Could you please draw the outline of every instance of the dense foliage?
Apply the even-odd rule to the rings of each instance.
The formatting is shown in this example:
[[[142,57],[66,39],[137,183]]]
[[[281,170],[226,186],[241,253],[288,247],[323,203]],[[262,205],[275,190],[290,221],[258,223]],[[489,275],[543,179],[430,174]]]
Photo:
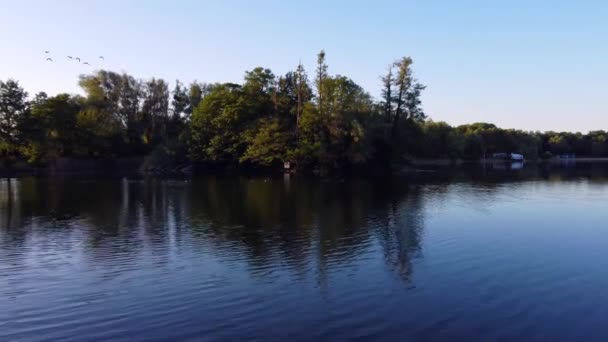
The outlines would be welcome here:
[[[342,168],[357,165],[389,167],[413,158],[479,159],[497,152],[523,153],[527,159],[543,158],[571,152],[580,156],[608,157],[608,133],[601,131],[587,133],[529,132],[501,129],[491,124],[481,123],[452,127],[445,123],[428,120],[422,109],[420,97],[424,87],[413,76],[411,58],[405,57],[390,65],[382,80],[381,100],[376,101],[349,77],[329,74],[324,52],[320,51],[315,72],[310,78],[302,66],[278,77],[271,70],[259,67],[245,73],[243,84],[208,84],[195,82],[186,87],[178,80],[172,91],[163,79],[140,80],[128,75],[103,70],[79,78],[85,96],[65,94],[50,96],[40,92],[31,99],[15,80],[0,81],[0,157],[6,165],[22,157],[34,164],[43,164],[59,157],[85,157],[110,158],[148,155],[168,163],[191,161],[221,166],[278,167],[284,162],[296,163],[302,167]]]

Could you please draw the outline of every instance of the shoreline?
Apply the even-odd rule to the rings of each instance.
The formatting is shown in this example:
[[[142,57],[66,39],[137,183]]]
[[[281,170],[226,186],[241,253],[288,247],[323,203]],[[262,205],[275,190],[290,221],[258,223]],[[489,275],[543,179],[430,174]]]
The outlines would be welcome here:
[[[144,165],[142,156],[131,158],[105,159],[83,159],[61,158],[48,165],[39,167],[20,162],[13,167],[0,167],[0,177],[55,176],[156,176],[160,177],[167,176],[185,177],[208,174],[241,175],[280,174],[284,173],[311,175],[322,178],[331,175],[333,171],[326,174],[315,174],[314,169],[305,169],[294,172],[286,172],[281,169],[266,169],[228,168],[224,170],[220,168],[209,168],[199,167],[194,163],[186,163],[166,165],[148,166]],[[492,159],[469,160],[442,158],[412,159],[406,164],[386,171],[385,175],[398,175],[404,173],[423,171],[425,167],[434,168],[442,168],[491,165],[500,165],[523,164],[521,168],[526,165],[571,165],[579,163],[608,163],[608,157],[580,157],[582,158],[563,159],[531,160],[519,161]],[[359,169],[355,168],[348,170],[335,170],[337,174],[343,175],[348,174],[378,174],[370,171],[367,166],[363,166]]]
[[[489,158],[477,160],[467,160],[459,159],[439,158],[417,159],[412,159],[409,161],[411,166],[448,166],[471,165],[478,165],[500,163],[513,163],[536,164],[543,164],[547,163],[558,164],[583,163],[608,162],[608,157],[579,157],[581,158],[561,159],[553,158],[549,159],[527,160],[521,161],[513,160],[493,159]]]

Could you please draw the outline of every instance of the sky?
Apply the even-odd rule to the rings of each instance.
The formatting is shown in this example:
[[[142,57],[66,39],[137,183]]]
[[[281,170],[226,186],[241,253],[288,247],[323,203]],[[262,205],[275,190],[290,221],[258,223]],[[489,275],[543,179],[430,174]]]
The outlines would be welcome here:
[[[424,110],[431,119],[456,125],[475,122],[490,122],[505,128],[583,132],[608,128],[606,99],[608,94],[608,1],[404,1],[308,0],[304,1],[272,0],[158,1],[113,0],[57,1],[0,0],[0,79],[15,78],[32,95],[39,91],[55,94],[62,92],[82,93],[77,84],[79,75],[101,69],[125,72],[142,79],[160,77],[168,81],[241,82],[245,71],[258,66],[268,67],[277,75],[293,70],[300,60],[312,76],[317,55],[322,48],[326,51],[330,74],[347,75],[377,98],[381,88],[380,77],[391,62],[403,56],[413,57],[415,78],[427,86],[423,96]],[[82,57],[91,67],[68,60],[67,55]],[[54,62],[46,62],[44,50],[49,50]]]

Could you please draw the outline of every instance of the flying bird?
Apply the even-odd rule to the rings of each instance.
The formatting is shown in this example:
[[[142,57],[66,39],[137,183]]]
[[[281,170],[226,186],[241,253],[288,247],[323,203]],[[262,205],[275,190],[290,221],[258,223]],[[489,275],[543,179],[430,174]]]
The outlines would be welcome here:
[[[52,61],[50,62],[54,61],[50,58],[46,58],[46,61]]]
[[[81,61],[79,57],[75,57],[76,61],[77,59],[79,63]]]
[[[91,65],[87,62],[84,62],[83,65]]]
[[[46,50],[45,53],[46,54],[50,53],[50,51]]]
[[[67,56],[69,59],[73,59],[73,57],[71,56]]]
[[[106,59],[102,56],[97,57],[103,60],[104,60]]]

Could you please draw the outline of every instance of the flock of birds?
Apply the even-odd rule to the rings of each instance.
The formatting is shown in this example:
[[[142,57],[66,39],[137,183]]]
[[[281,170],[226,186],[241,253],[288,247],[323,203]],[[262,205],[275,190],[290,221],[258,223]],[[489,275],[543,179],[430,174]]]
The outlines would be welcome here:
[[[84,65],[86,65],[90,66],[91,64],[86,61],[82,62],[81,63],[81,58],[77,57],[67,56],[67,58],[71,60],[75,60]],[[53,62],[53,60],[50,56],[51,51],[47,50],[45,50],[46,60],[48,62]],[[98,59],[104,60],[106,59],[102,56],[99,56]]]

